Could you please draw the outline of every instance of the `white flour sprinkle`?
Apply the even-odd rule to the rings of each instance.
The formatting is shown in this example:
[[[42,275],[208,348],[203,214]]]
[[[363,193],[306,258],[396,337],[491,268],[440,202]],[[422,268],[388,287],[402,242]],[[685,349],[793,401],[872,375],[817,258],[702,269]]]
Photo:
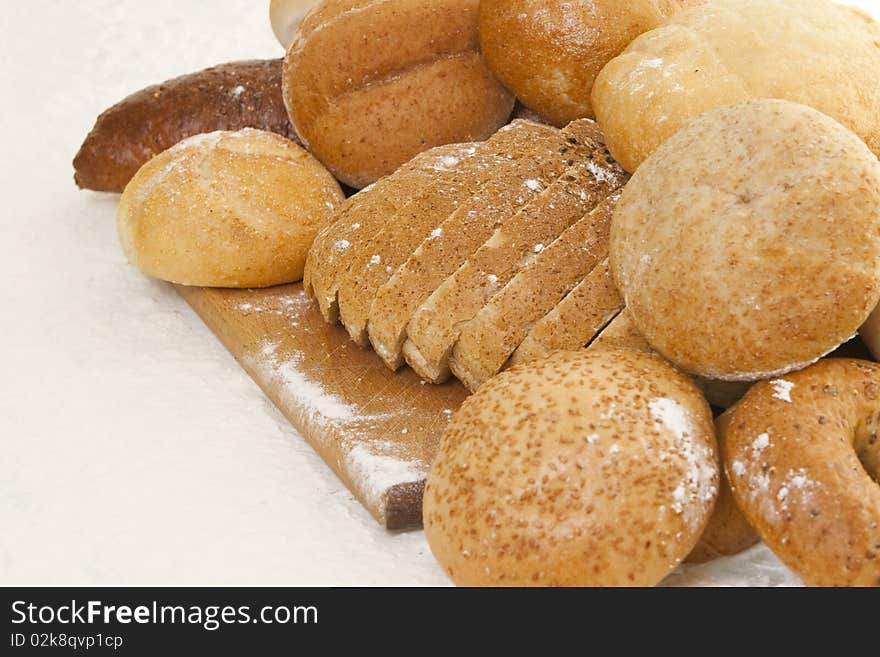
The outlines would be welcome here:
[[[590,444],[594,444],[598,442],[600,438],[598,434],[591,434],[586,437],[586,441]]]
[[[539,181],[532,179],[528,179],[530,180],[525,181],[525,186],[529,189],[533,191],[537,192],[542,190],[542,186]]]
[[[588,161],[585,166],[598,182],[602,182],[615,184],[620,182],[620,175],[608,168],[602,166],[592,161]]]
[[[670,506],[677,513],[685,516],[688,523],[692,525],[698,522],[706,505],[713,503],[717,492],[717,474],[709,447],[699,442],[696,438],[695,431],[688,410],[676,401],[668,398],[655,398],[649,402],[649,408],[656,424],[660,425],[674,436],[673,453],[683,459],[686,465],[685,477],[673,493],[673,502]]]
[[[735,460],[732,464],[732,470],[735,475],[739,476],[743,476],[746,471],[745,465],[739,460]]]
[[[537,254],[541,253],[545,248],[545,244],[538,244],[533,247],[533,252]]]
[[[238,85],[231,90],[231,95],[235,97],[239,97],[240,96],[244,93],[245,89],[242,85]]]
[[[442,228],[436,228],[433,232],[432,230],[431,236],[432,238],[436,238],[441,236],[443,232]]]
[[[782,379],[778,379],[770,382],[770,384],[774,390],[773,397],[784,402],[792,403],[791,392],[794,388],[795,384],[789,381]]]
[[[497,275],[493,274],[489,274],[487,277],[488,282],[492,285],[496,285],[497,284],[499,279]]]
[[[658,68],[663,65],[664,61],[662,58],[649,58],[641,61],[641,66],[645,68]]]
[[[344,251],[352,245],[348,240],[344,239],[335,243],[334,249],[338,251]]]
[[[370,264],[372,265],[376,265],[381,263],[381,257],[378,255],[374,255],[371,257]]]
[[[770,445],[769,434],[763,433],[756,437],[751,446],[753,458],[759,458],[764,449],[765,449]]]
[[[381,506],[382,498],[389,489],[398,484],[416,482],[425,478],[428,467],[419,460],[405,460],[388,453],[396,449],[392,443],[356,443],[345,456],[346,468],[356,486],[362,493],[371,506]]]

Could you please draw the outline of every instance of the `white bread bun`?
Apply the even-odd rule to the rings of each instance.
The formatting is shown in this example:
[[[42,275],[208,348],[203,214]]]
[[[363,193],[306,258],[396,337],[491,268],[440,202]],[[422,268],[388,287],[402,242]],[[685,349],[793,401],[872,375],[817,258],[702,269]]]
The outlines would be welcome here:
[[[118,231],[123,250],[131,262],[150,276],[183,285],[238,288],[264,287],[301,280],[307,252],[318,230],[331,218],[334,208],[345,199],[337,182],[306,150],[279,135],[247,128],[238,132],[217,132],[194,136],[153,158],[138,171],[123,192],[118,209]]]
[[[321,0],[270,0],[270,19],[273,31],[281,45],[287,50],[294,40],[296,32],[304,16]]]

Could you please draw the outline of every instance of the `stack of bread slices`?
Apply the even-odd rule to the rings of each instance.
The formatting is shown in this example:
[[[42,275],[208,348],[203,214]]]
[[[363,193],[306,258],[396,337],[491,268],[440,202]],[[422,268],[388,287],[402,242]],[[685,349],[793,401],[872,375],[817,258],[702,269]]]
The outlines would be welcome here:
[[[608,243],[611,214],[628,176],[610,156],[596,122],[582,118],[561,129],[526,120],[516,120],[484,142],[442,146],[422,153],[400,169],[348,199],[314,241],[306,264],[304,284],[329,322],[341,321],[355,342],[364,347],[371,345],[388,366],[395,370],[407,362],[425,380],[439,384],[455,374],[471,391],[513,362],[524,362],[556,350],[588,346],[624,307],[608,270]]]

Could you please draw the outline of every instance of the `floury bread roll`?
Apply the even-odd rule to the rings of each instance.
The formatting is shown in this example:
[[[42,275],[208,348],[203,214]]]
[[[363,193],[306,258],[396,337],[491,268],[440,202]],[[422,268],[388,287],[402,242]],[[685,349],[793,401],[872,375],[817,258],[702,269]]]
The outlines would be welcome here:
[[[578,118],[594,116],[590,95],[595,78],[608,61],[619,54],[635,37],[654,28],[683,7],[698,5],[705,0],[577,0],[562,2],[555,0],[481,0],[480,5],[480,38],[482,51],[488,65],[504,84],[529,108],[560,127]]]
[[[123,193],[118,210],[118,230],[123,249],[130,261],[150,276],[184,285],[241,288],[263,287],[300,280],[308,250],[315,235],[344,197],[338,184],[320,163],[299,146],[273,133],[248,129],[237,132],[218,132],[192,137],[152,159],[136,174]]]
[[[420,152],[442,144],[483,140],[507,122],[515,101],[483,63],[478,49],[477,0],[324,0],[306,18],[284,61],[284,97],[291,119],[302,142],[342,181],[359,189],[389,174]]]
[[[710,109],[761,97],[791,100],[814,107],[851,129],[880,156],[880,86],[877,81],[880,64],[880,26],[861,12],[826,0],[713,0],[704,6],[681,12],[660,27],[642,35],[602,70],[593,88],[592,103],[612,154],[628,170],[633,172],[652,151],[687,124],[688,120]]]
[[[305,16],[320,0],[270,0],[270,21],[275,35],[286,51],[295,39],[296,33]]]
[[[698,117],[660,147],[639,168],[623,192],[615,212],[610,242],[611,268],[636,327],[654,349],[683,370],[712,379],[751,382],[803,368],[850,339],[876,306],[880,295],[880,162],[857,136],[832,119],[811,108],[786,101],[763,99],[714,110]]]
[[[448,426],[426,484],[423,511],[425,530],[432,552],[456,584],[470,586],[654,586],[691,552],[710,518],[719,483],[718,457],[710,407],[690,381],[657,357],[635,351],[581,352],[560,352],[547,359],[511,369],[490,380],[462,406]]]

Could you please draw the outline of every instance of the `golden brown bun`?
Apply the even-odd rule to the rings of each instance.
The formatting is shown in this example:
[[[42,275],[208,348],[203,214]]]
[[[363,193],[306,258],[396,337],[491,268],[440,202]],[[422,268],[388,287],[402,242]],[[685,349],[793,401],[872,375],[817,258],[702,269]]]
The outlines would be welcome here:
[[[737,505],[723,466],[723,452],[732,413],[732,408],[717,418],[715,423],[719,449],[722,453],[719,492],[711,518],[697,545],[687,557],[686,563],[702,563],[724,556],[734,555],[756,544],[760,539]]]
[[[658,583],[692,550],[710,517],[718,486],[717,454],[710,408],[688,379],[653,355],[611,350],[590,352],[559,352],[545,360],[510,369],[488,382],[462,406],[447,428],[426,484],[423,512],[426,536],[435,557],[458,585],[652,586]]]
[[[335,206],[343,201],[342,191],[329,173],[301,147],[275,134],[249,129],[238,132],[218,132],[192,137],[151,160],[136,174],[123,193],[118,210],[118,228],[122,247],[131,262],[151,276],[183,285],[238,288],[263,287],[300,280],[308,249],[318,228],[328,220]]]
[[[222,130],[234,131],[249,127],[275,132],[289,139],[298,140],[282,100],[281,85],[281,59],[236,62],[225,64],[176,78],[134,93],[101,114],[74,159],[75,182],[81,188],[107,192],[121,192],[141,166],[153,157],[192,135]]]
[[[625,189],[615,211],[610,250],[613,273],[637,328],[655,350],[683,370],[712,379],[754,381],[805,367],[852,337],[880,300],[880,162],[855,134],[816,110],[790,102],[763,99],[714,110],[699,117],[655,151],[638,170]]]
[[[626,169],[633,172],[646,157],[692,118],[713,108],[762,97],[784,99],[807,104],[833,117],[860,136],[880,156],[880,85],[876,84],[880,61],[880,26],[861,12],[823,0],[714,0],[703,6],[679,13],[662,26],[635,39],[626,50],[604,68],[593,86],[592,102],[596,115],[606,133],[610,150]]]
[[[590,96],[594,80],[606,63],[621,52],[637,36],[656,27],[681,8],[698,4],[704,0],[577,0],[562,2],[555,0],[481,0],[479,17],[480,41],[486,63],[505,85],[528,107],[559,127],[578,118],[594,116]]]
[[[513,98],[482,63],[478,50],[477,21],[477,0],[323,0],[304,22],[284,61],[284,96],[292,122],[306,145],[339,179],[359,189],[392,172],[420,152],[441,144],[485,139],[506,122],[513,108]]]
[[[734,410],[727,434],[725,449],[726,470],[738,505],[773,552],[807,584],[829,586],[880,586],[880,439],[880,364],[848,359],[827,359],[805,370],[754,386]]]
[[[280,44],[287,50],[295,39],[297,31],[305,16],[320,0],[270,0],[270,20],[273,31]]]

